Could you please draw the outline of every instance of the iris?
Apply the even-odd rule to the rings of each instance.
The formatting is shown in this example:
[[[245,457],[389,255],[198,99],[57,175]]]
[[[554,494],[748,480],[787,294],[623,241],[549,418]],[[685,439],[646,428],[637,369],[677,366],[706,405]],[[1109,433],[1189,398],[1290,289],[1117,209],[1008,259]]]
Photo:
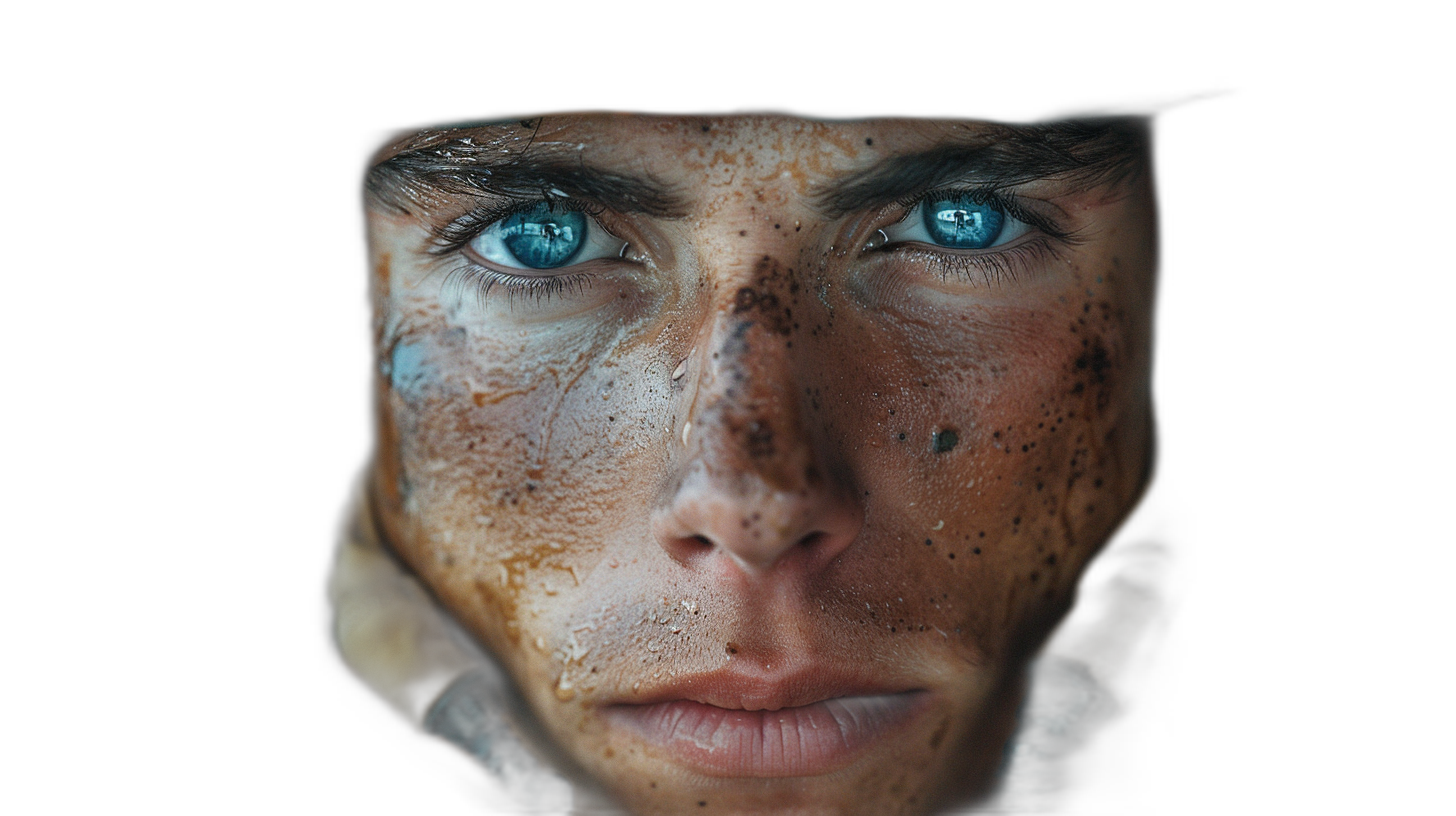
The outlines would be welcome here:
[[[969,249],[981,249],[991,246],[1002,232],[1005,221],[1004,213],[992,205],[978,203],[969,195],[958,195],[942,200],[925,202],[923,206],[923,220],[925,228],[932,241],[940,246]]]
[[[582,212],[564,211],[553,211],[549,203],[543,202],[530,209],[510,216],[499,223],[499,236],[507,251],[525,267],[535,269],[550,269],[565,266],[577,255],[586,243],[587,233],[586,217]]]

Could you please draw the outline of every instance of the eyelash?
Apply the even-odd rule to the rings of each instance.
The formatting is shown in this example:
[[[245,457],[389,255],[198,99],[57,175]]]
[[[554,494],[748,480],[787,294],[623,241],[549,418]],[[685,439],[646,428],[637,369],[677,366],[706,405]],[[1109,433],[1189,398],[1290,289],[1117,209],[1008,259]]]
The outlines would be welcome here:
[[[455,291],[457,299],[470,291],[481,305],[496,286],[504,287],[512,304],[517,296],[528,297],[538,303],[565,294],[577,294],[592,285],[593,276],[583,273],[531,276],[518,275],[485,266],[462,254],[465,247],[490,226],[519,212],[528,211],[544,201],[564,210],[581,212],[595,219],[605,209],[578,199],[543,196],[539,198],[518,199],[507,204],[480,204],[458,217],[432,230],[430,254],[440,257],[459,256],[460,264],[446,273],[441,291]],[[917,255],[943,281],[954,277],[966,283],[981,283],[990,286],[1016,281],[1036,266],[1059,256],[1050,239],[1072,244],[1076,238],[1042,215],[1027,210],[1013,197],[985,188],[940,188],[895,202],[905,212],[896,224],[913,214],[918,206],[965,195],[979,204],[989,204],[1040,231],[1044,235],[1006,249],[969,253],[897,243],[876,247],[874,251]]]
[[[578,199],[544,196],[538,198],[518,199],[506,204],[480,204],[464,214],[432,230],[430,254],[439,257],[457,257],[460,263],[445,274],[441,292],[453,292],[457,300],[468,293],[473,293],[478,306],[483,305],[492,289],[498,286],[505,288],[512,305],[517,296],[528,297],[538,303],[563,294],[577,294],[592,285],[593,277],[585,273],[576,273],[534,276],[517,275],[480,264],[464,254],[465,248],[484,231],[496,223],[517,213],[531,210],[544,202],[560,210],[582,212],[595,220],[605,209]]]
[[[1039,265],[1060,256],[1053,242],[1069,245],[1077,241],[1077,237],[1049,219],[1022,206],[1016,198],[988,188],[939,188],[895,202],[904,212],[897,224],[910,217],[920,205],[966,196],[978,204],[988,204],[1040,231],[1043,235],[1007,248],[993,248],[972,254],[947,248],[908,244],[904,242],[892,243],[877,247],[872,251],[915,255],[944,281],[954,277],[966,283],[992,286],[1016,281]]]

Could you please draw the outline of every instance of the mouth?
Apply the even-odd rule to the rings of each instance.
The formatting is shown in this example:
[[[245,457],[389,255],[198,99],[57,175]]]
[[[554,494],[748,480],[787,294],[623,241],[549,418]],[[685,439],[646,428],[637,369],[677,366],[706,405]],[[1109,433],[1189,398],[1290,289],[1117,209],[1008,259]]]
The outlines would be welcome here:
[[[926,710],[931,694],[922,689],[890,690],[828,680],[823,676],[766,681],[717,674],[695,678],[653,692],[646,702],[607,704],[602,711],[609,723],[659,749],[673,761],[712,777],[793,777],[826,774],[849,765],[876,743],[904,728]]]

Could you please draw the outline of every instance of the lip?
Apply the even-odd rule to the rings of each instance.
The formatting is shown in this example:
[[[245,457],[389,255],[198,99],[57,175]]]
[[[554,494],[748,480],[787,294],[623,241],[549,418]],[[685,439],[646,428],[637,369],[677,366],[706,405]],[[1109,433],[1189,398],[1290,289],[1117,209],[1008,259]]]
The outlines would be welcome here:
[[[673,761],[713,777],[790,777],[822,775],[849,765],[876,742],[906,726],[925,710],[931,694],[923,689],[895,688],[820,671],[801,671],[792,675],[770,680],[723,672],[691,677],[645,693],[633,701],[604,705],[603,713],[609,723],[632,734],[666,753]]]

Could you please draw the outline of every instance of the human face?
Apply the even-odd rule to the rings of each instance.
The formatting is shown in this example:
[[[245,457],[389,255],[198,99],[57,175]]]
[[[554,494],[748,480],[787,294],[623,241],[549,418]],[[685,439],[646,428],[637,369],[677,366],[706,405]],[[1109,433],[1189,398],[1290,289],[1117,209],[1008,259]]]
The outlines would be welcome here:
[[[584,771],[638,813],[914,813],[981,791],[993,776],[1012,728],[1026,662],[1070,605],[1078,575],[1141,493],[1150,465],[1149,339],[1154,265],[1154,216],[1144,134],[1138,122],[1111,121],[1016,128],[982,123],[898,120],[827,123],[780,117],[656,117],[592,114],[419,132],[385,149],[369,177],[369,216],[378,360],[379,450],[369,483],[374,513],[386,541],[463,625],[503,662],[547,732]]]

